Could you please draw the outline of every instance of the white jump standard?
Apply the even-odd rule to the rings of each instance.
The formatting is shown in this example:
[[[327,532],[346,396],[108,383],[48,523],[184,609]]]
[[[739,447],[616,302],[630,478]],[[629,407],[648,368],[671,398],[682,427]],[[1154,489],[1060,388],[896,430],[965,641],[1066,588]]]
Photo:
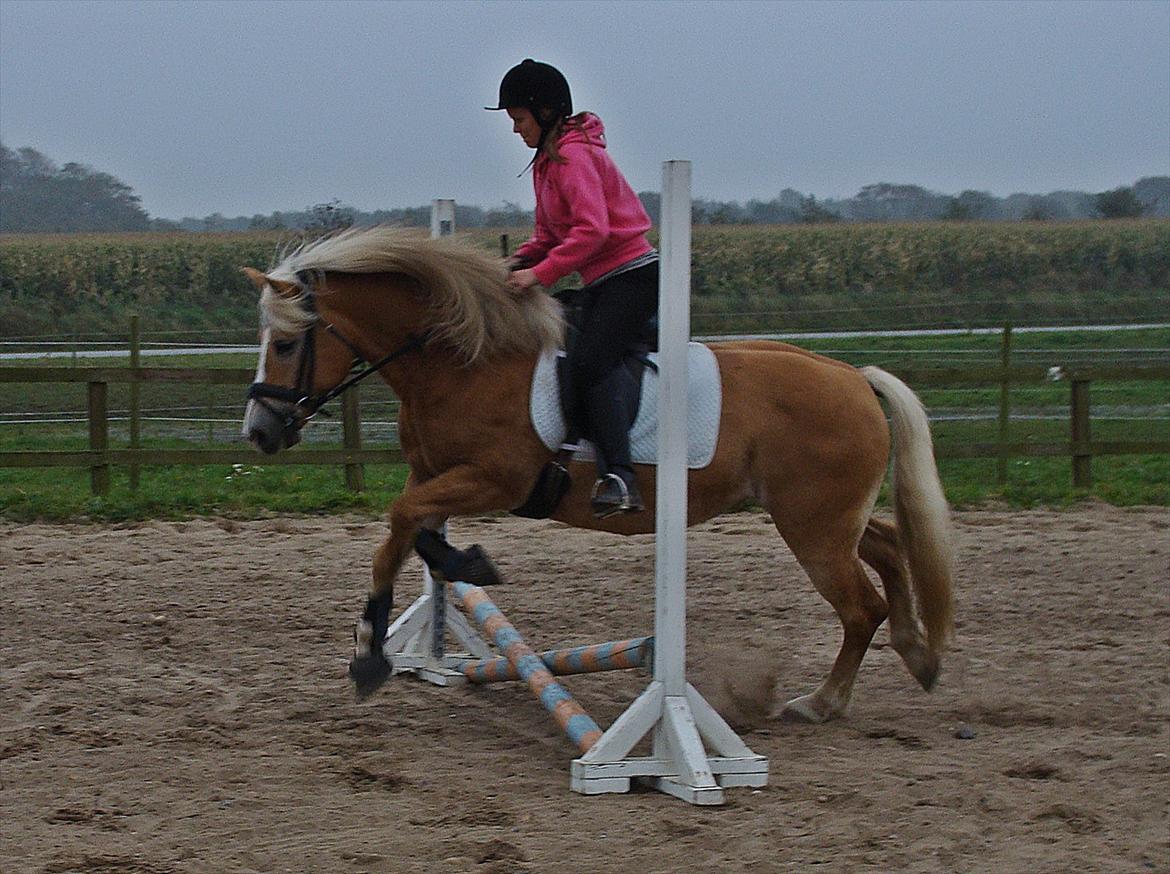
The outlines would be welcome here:
[[[658,459],[656,482],[656,600],[653,681],[586,754],[571,763],[571,789],[586,794],[629,791],[631,777],[694,804],[722,804],[724,786],[766,786],[768,759],[753,753],[696,690],[685,681],[687,475],[686,458],[687,352],[690,330],[691,166],[687,160],[664,163],[660,224]],[[630,758],[630,750],[652,731],[651,756]],[[718,756],[708,757],[703,741],[709,743]]]

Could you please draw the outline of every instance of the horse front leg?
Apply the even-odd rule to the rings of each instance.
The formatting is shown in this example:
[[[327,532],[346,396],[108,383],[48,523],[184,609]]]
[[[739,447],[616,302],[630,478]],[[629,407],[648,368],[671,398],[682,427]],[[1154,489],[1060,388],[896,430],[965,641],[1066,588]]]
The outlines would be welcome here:
[[[460,551],[442,539],[437,530],[448,517],[502,509],[518,503],[513,490],[469,464],[452,469],[423,482],[411,477],[405,491],[390,507],[390,533],[375,554],[371,588],[365,611],[355,630],[355,652],[349,671],[359,697],[364,698],[381,686],[393,668],[381,651],[387,633],[395,580],[411,550],[416,549],[436,575],[444,579],[465,581],[482,586],[499,581],[494,566],[479,546]]]
[[[375,641],[384,642],[389,628],[389,615],[393,605],[393,583],[408,554],[409,547],[403,548],[388,537],[375,554],[373,569],[373,579],[365,610],[354,629],[354,652],[349,667],[349,675],[354,684],[357,697],[362,700],[382,685],[391,673],[392,666],[385,657],[380,645],[375,646]],[[410,471],[403,492],[410,492],[420,481],[415,472]]]

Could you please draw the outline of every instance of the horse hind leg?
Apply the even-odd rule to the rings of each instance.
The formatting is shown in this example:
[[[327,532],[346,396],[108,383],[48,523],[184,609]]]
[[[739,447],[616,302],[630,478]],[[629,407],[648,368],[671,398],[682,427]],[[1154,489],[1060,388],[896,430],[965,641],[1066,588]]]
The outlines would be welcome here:
[[[923,628],[918,618],[909,584],[908,570],[900,552],[897,528],[892,523],[870,518],[859,545],[859,556],[877,572],[882,582],[888,602],[891,645],[901,658],[910,672],[926,691],[930,691],[936,686],[941,666],[939,656],[928,648]]]
[[[779,714],[783,720],[821,723],[842,715],[848,706],[857,672],[876,630],[887,615],[887,603],[875,589],[852,549],[853,540],[841,540],[841,544],[849,544],[827,557],[802,555],[805,550],[791,544],[794,554],[809,575],[815,587],[835,610],[842,624],[844,636],[841,648],[827,677],[816,691],[788,701]]]

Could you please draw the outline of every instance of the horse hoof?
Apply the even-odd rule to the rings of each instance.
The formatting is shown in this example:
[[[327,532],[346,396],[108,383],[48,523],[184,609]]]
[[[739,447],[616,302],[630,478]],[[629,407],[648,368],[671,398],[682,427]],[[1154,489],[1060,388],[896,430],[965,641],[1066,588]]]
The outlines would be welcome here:
[[[942,667],[936,662],[932,669],[923,672],[915,675],[923,689],[928,693],[932,693],[937,686]]]
[[[831,719],[831,714],[822,714],[813,702],[813,696],[809,695],[796,698],[786,703],[778,717],[782,722],[813,724],[821,724]]]
[[[941,671],[941,659],[928,651],[923,647],[916,647],[902,654],[903,660],[911,674],[926,692],[932,692],[937,685]]]
[[[379,653],[352,658],[349,667],[349,676],[353,681],[358,700],[363,700],[380,688],[390,675],[392,667],[389,661]]]
[[[460,572],[456,578],[460,581],[479,586],[486,586],[500,583],[501,579],[496,568],[484,550],[478,545],[473,545],[464,551]]]

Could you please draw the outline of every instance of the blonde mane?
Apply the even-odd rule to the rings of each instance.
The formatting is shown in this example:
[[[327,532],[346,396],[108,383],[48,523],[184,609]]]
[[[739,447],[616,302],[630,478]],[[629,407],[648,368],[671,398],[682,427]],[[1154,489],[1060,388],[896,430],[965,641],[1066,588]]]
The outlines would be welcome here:
[[[450,237],[431,239],[412,231],[382,226],[362,229],[352,229],[305,244],[285,255],[267,276],[300,285],[299,272],[367,274],[382,273],[406,276],[415,282],[430,301],[436,339],[454,348],[461,360],[468,364],[500,354],[538,353],[563,342],[563,322],[559,304],[546,294],[515,295],[506,287],[507,270],[502,260],[461,239]],[[270,324],[302,331],[314,317],[297,304],[268,290],[261,296],[261,311]]]

